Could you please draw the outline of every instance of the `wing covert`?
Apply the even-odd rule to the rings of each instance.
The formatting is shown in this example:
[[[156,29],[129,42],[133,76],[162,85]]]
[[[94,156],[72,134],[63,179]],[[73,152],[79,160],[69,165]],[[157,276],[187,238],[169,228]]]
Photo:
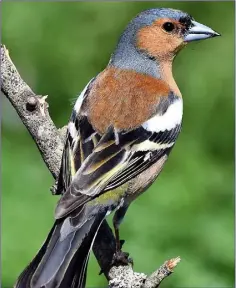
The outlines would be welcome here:
[[[67,129],[65,144],[63,152],[61,166],[59,175],[57,183],[57,189],[55,194],[63,194],[68,188],[76,172],[80,167],[83,162],[92,152],[94,148],[97,144],[101,137],[93,128],[89,122],[88,122],[86,114],[84,114],[82,110],[82,106],[91,89],[93,81],[97,78],[93,78],[87,85],[81,93],[76,102],[73,109]]]

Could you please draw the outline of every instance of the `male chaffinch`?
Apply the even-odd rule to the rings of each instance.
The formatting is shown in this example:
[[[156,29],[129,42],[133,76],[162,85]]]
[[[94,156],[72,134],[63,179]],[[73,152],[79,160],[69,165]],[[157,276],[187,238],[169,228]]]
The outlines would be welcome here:
[[[204,39],[220,35],[208,27],[197,22],[188,14],[177,10],[161,8],[148,10],[139,14],[130,22],[120,38],[117,46],[106,68],[88,83],[75,104],[68,127],[66,141],[58,184],[57,194],[63,193],[56,208],[55,216],[56,221],[47,239],[35,258],[20,276],[15,287],[19,288],[36,288],[43,287],[48,288],[85,287],[86,269],[91,248],[97,232],[104,218],[113,211],[116,211],[113,221],[117,242],[117,256],[120,252],[119,225],[131,202],[149,187],[159,174],[173,147],[181,129],[183,104],[181,93],[172,75],[172,62],[178,51],[191,41]]]

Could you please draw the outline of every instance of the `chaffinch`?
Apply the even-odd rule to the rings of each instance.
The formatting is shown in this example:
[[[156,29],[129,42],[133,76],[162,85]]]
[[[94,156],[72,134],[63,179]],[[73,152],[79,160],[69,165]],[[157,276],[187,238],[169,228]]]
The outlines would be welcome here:
[[[181,93],[172,75],[172,62],[177,53],[189,42],[213,37],[220,35],[210,28],[197,22],[188,14],[177,10],[161,8],[148,10],[139,14],[130,22],[120,38],[117,46],[106,68],[88,83],[75,104],[69,124],[67,134],[58,184],[57,194],[63,193],[56,208],[55,216],[56,221],[45,243],[32,262],[19,277],[16,287],[26,288],[85,287],[86,269],[91,248],[97,232],[102,222],[106,216],[115,210],[113,221],[117,242],[117,255],[121,253],[119,237],[119,226],[131,202],[151,185],[161,171],[173,147],[181,129],[183,106]]]

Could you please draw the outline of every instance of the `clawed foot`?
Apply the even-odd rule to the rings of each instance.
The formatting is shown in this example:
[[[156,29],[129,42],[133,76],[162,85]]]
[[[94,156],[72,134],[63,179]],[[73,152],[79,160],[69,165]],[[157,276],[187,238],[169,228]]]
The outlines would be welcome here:
[[[131,264],[133,267],[133,262],[132,258],[129,258],[129,253],[123,252],[120,250],[116,250],[119,252],[115,252],[111,261],[110,266],[109,264],[109,269],[113,266],[126,265]],[[120,245],[119,244],[120,249],[121,249],[125,242],[125,240],[121,240],[119,241]],[[99,275],[103,274],[105,272],[102,270],[100,270]]]
[[[129,257],[129,253],[121,251],[122,250],[118,250],[114,253],[112,261],[111,266],[116,266],[123,265],[123,266],[131,264],[133,267],[133,259]]]
[[[113,256],[112,263],[111,261],[111,266],[116,266],[123,265],[123,266],[131,264],[133,267],[133,259],[129,257],[129,253],[125,252],[124,252],[121,250],[125,242],[125,240],[118,240],[120,238],[117,238],[117,243],[116,251]]]
[[[113,258],[109,267],[108,272],[112,266],[120,266],[120,265],[124,266],[129,265],[131,264],[133,267],[133,259],[129,257],[129,253],[125,252],[121,251],[116,251],[113,256]],[[103,274],[105,272],[102,270],[100,270],[99,275]]]

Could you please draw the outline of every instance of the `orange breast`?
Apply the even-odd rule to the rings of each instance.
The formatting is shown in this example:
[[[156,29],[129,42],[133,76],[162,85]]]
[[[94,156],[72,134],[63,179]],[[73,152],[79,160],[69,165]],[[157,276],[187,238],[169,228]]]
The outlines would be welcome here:
[[[109,126],[112,125],[116,128],[122,130],[140,126],[140,125],[152,116],[160,100],[160,97],[167,97],[170,90],[168,85],[164,81],[142,74],[129,70],[122,70],[115,68],[107,68],[100,74],[95,81],[85,104],[85,108],[87,111],[89,120],[94,128],[101,133],[104,133]]]

